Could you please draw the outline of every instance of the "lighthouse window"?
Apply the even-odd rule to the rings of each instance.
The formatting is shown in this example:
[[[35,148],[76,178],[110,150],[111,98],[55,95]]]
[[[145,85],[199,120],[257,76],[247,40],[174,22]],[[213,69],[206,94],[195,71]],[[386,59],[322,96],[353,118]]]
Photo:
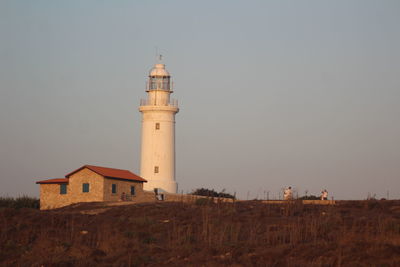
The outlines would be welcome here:
[[[159,173],[159,168],[160,167],[156,166],[154,168],[154,173]]]
[[[163,84],[162,89],[165,90],[169,90],[169,77],[164,76],[163,79]]]
[[[155,129],[158,130],[160,129],[160,123],[156,123],[155,125]]]
[[[157,81],[156,77],[150,77],[150,90],[154,90],[157,89]]]

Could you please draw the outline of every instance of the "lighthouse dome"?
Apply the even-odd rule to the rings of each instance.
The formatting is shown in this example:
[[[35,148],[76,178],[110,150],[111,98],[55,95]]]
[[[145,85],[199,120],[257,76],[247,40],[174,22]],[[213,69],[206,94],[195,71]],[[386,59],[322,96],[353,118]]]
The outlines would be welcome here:
[[[169,72],[165,69],[165,64],[163,64],[157,63],[159,64],[155,64],[155,66],[150,70],[149,75],[150,76],[170,76]]]

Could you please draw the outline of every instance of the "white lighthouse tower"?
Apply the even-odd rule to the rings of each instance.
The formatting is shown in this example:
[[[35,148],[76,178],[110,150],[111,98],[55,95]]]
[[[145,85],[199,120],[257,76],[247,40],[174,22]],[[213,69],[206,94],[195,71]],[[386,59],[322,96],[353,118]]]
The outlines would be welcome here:
[[[141,154],[140,175],[148,181],[144,186],[144,190],[152,190],[158,188],[170,193],[177,193],[177,184],[175,180],[175,115],[179,110],[178,105],[176,100],[170,99],[170,95],[173,91],[171,85],[171,77],[164,64],[157,63],[150,71],[146,89],[147,95],[147,99],[142,99],[140,105],[139,110],[142,114],[142,129]]]

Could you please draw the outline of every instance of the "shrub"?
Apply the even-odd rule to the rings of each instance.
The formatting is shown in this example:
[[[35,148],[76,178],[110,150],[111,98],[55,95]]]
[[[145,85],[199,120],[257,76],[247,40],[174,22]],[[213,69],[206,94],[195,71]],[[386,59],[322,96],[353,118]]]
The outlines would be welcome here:
[[[224,189],[220,192],[218,192],[212,189],[201,188],[195,190],[190,194],[195,195],[212,197],[216,197],[227,198],[235,199],[235,196],[225,192],[225,189]]]
[[[322,197],[318,197],[314,195],[305,195],[307,196],[303,196],[298,199],[303,200],[320,200],[321,198]]]
[[[0,207],[5,207],[18,209],[23,208],[28,208],[39,209],[40,205],[39,199],[31,197],[25,196],[15,198],[11,197],[0,197]]]

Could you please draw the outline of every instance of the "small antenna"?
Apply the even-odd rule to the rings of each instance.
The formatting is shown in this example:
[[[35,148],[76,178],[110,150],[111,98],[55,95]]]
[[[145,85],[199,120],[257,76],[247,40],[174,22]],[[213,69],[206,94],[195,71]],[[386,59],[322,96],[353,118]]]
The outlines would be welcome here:
[[[156,45],[155,50],[156,56],[155,54],[156,58],[156,63],[158,63],[162,61],[162,57],[163,57],[160,53],[159,55],[158,48]]]

